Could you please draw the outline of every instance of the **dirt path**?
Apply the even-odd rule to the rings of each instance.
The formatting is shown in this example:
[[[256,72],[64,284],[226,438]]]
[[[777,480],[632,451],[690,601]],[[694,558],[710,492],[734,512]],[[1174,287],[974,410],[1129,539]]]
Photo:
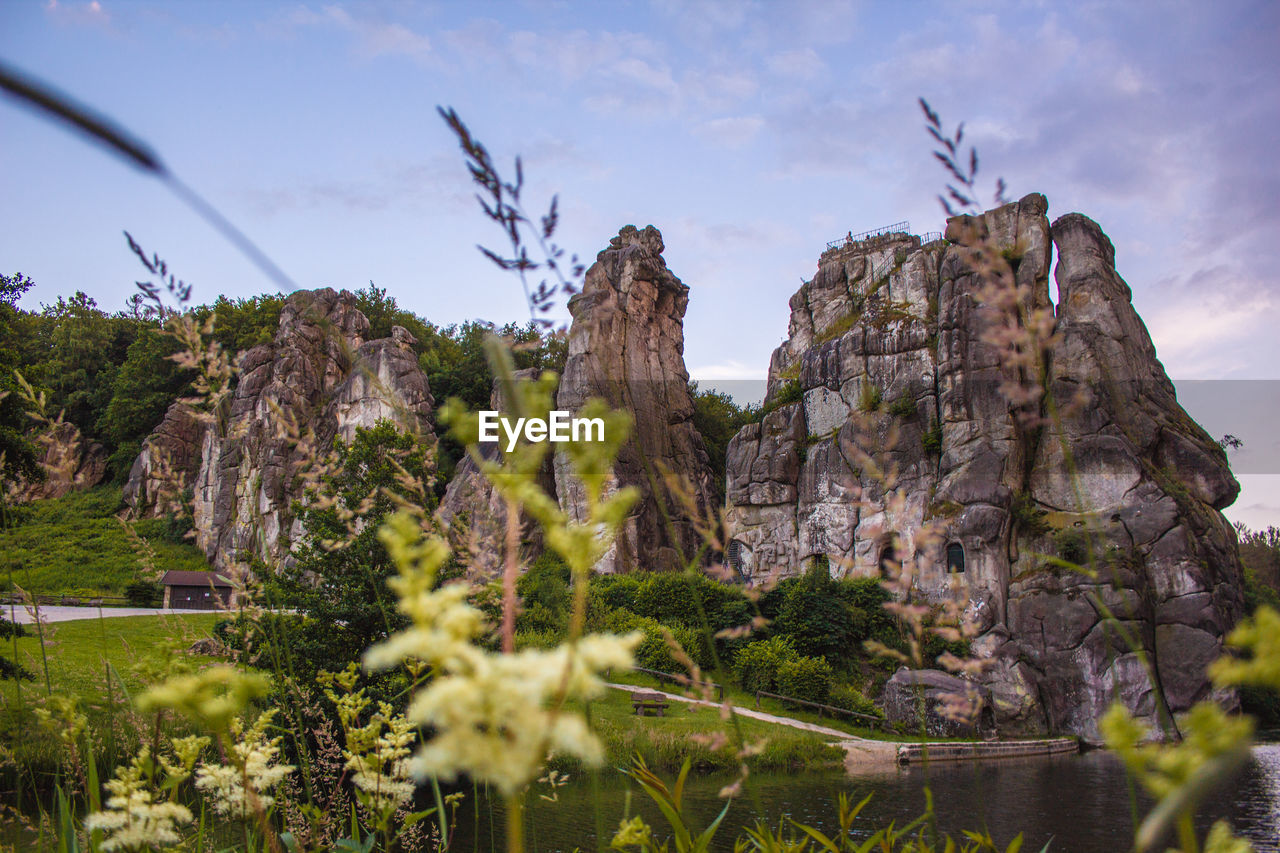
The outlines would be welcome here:
[[[831,737],[842,742],[882,743],[882,742],[856,736],[844,731],[752,709],[735,706],[733,712],[744,717],[787,726]],[[640,686],[609,683],[609,687],[625,691],[658,693],[672,700],[693,704],[708,704],[685,696]]]

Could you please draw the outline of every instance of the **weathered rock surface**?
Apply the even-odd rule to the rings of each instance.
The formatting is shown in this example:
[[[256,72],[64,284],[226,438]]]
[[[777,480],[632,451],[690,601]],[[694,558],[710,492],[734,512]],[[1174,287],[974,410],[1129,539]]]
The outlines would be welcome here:
[[[881,701],[887,722],[899,725],[908,733],[920,734],[922,726],[929,737],[970,737],[986,735],[995,731],[990,690],[984,686],[938,670],[909,670],[903,667],[887,681]]]
[[[108,459],[102,444],[86,439],[73,423],[62,421],[49,426],[36,435],[36,443],[42,449],[37,462],[46,475],[43,481],[18,480],[11,488],[7,499],[16,504],[42,499],[63,497],[73,491],[89,489],[101,482],[105,473]]]
[[[468,454],[458,464],[437,510],[437,516],[447,531],[452,546],[457,554],[464,555],[469,576],[479,579],[492,579],[502,574],[507,516],[506,504]],[[519,540],[527,558],[541,550],[541,528],[529,518],[521,518]],[[548,454],[540,479],[543,490],[550,495],[555,495],[555,482],[551,458]],[[506,414],[507,408],[500,390],[500,381],[494,380],[489,408]],[[478,447],[486,460],[501,458],[500,442],[483,442]],[[537,378],[538,370],[531,368],[515,372],[515,382],[527,382]]]
[[[124,491],[125,502],[132,508],[146,507],[153,513],[176,511],[184,493],[192,486],[200,470],[201,452],[206,424],[198,412],[182,401],[175,401],[168,409],[160,425],[148,436],[132,466]]]
[[[689,290],[665,265],[661,233],[651,225],[642,230],[626,225],[587,271],[582,291],[568,304],[573,318],[569,336],[568,359],[557,395],[557,409],[575,410],[595,396],[635,416],[632,438],[621,450],[615,468],[614,486],[637,486],[642,495],[611,550],[596,567],[601,572],[675,569],[696,551],[698,540],[690,524],[680,520],[679,502],[667,492],[660,473],[662,466],[687,478],[703,508],[714,491],[710,466],[703,442],[692,422],[693,408],[683,356],[683,321]],[[577,519],[583,516],[584,500],[580,485],[571,477],[566,460],[558,457],[555,464],[556,489],[561,506]],[[660,504],[665,504],[675,529],[665,521]]]
[[[434,400],[412,350],[413,337],[398,326],[390,339],[365,341],[370,326],[349,292],[325,289],[292,293],[283,307],[275,339],[242,355],[238,383],[223,412],[205,422],[175,403],[155,435],[149,438],[125,488],[134,510],[147,515],[164,511],[155,503],[161,459],[188,478],[194,490],[193,512],[197,541],[216,569],[257,559],[273,565],[288,558],[290,546],[301,531],[292,505],[303,497],[302,473],[314,458],[322,456],[336,440],[351,441],[357,427],[372,427],[383,417],[432,441],[430,419]]]
[[[1033,369],[1011,361],[994,339],[1000,315],[981,304],[983,282],[960,247],[897,233],[824,252],[816,275],[791,298],[790,338],[772,354],[768,400],[798,399],[739,432],[729,445],[727,488],[733,561],[750,580],[798,573],[815,558],[826,557],[834,573],[868,577],[899,560],[912,574],[912,596],[938,602],[958,586],[981,633],[974,650],[993,661],[985,678],[1002,733],[1072,733],[1097,741],[1097,717],[1116,699],[1154,723],[1162,695],[1175,715],[1211,692],[1203,671],[1241,611],[1240,566],[1233,531],[1220,513],[1239,492],[1221,449],[1181,408],[1114,264],[1114,247],[1094,222],[1072,213],[1049,225],[1045,198],[1035,193],[977,219],[949,223],[949,237],[968,224],[984,229],[1013,270],[1023,322],[1037,309],[1055,312],[1056,335],[1045,357],[1045,383],[1059,418],[1048,418],[1045,399],[1019,397]],[[1059,304],[1050,303],[1048,280],[1055,245]],[[1062,570],[1053,557],[1093,566],[1094,576]],[[1154,663],[1153,674],[1141,665],[1139,649]]]

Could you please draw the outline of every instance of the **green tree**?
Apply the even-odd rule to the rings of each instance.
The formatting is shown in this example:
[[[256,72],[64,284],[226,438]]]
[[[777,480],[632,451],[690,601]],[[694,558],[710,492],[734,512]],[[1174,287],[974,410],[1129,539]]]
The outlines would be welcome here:
[[[32,368],[32,380],[48,390],[48,415],[61,413],[87,437],[98,438],[97,422],[112,399],[116,372],[125,360],[128,349],[141,327],[139,321],[124,315],[110,316],[98,308],[95,300],[79,290],[71,299],[59,298],[54,305],[45,305],[35,326],[37,351],[26,359]]]
[[[29,318],[15,306],[17,302],[35,283],[21,272],[8,276],[0,276],[0,452],[3,456],[3,466],[0,471],[6,481],[18,476],[31,477],[40,475],[35,448],[28,436],[31,421],[27,413],[29,408],[18,392],[19,388],[14,371],[21,368],[21,343],[29,334]]]
[[[116,374],[113,395],[97,424],[97,430],[107,446],[113,449],[108,465],[108,476],[118,483],[124,482],[141,447],[141,443],[160,423],[170,405],[188,390],[191,370],[180,369],[171,357],[179,347],[174,338],[153,327],[142,329],[127,351],[126,359]]]
[[[396,570],[377,534],[382,520],[396,508],[392,495],[412,497],[398,478],[399,467],[427,478],[430,448],[416,436],[400,432],[392,422],[384,420],[369,429],[359,428],[351,445],[337,443],[335,472],[323,482],[323,498],[302,512],[305,543],[294,565],[281,568],[267,583],[269,594],[277,601],[296,608],[299,618],[290,642],[295,672],[305,684],[322,668],[335,671],[360,657],[365,649],[407,624],[396,608],[396,598],[385,582]],[[362,521],[359,532],[351,538],[343,514],[357,512]],[[345,541],[343,548],[329,548],[324,544]]]
[[[718,504],[723,503],[726,471],[727,446],[732,437],[744,426],[752,422],[757,416],[758,406],[739,406],[730,395],[712,390],[700,390],[696,381],[691,381],[688,387],[694,403],[693,423],[701,435],[712,466]]]

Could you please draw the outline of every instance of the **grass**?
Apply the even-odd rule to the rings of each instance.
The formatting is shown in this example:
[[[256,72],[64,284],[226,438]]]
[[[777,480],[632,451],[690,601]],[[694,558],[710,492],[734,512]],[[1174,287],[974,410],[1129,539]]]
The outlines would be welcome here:
[[[736,770],[739,762],[731,749],[714,750],[701,738],[719,733],[730,733],[729,725],[720,717],[719,708],[671,701],[664,717],[634,715],[628,691],[610,689],[603,699],[590,703],[589,714],[591,725],[604,742],[608,763],[619,766],[628,764],[635,754],[640,754],[652,769],[676,772],[688,757],[698,771]],[[788,770],[839,765],[843,760],[843,750],[830,744],[831,737],[757,720],[739,718],[743,739],[749,743],[765,740],[763,751],[749,762],[757,769]],[[554,761],[552,766],[568,769],[575,763]]]
[[[126,688],[132,691],[143,685],[132,672],[134,665],[151,651],[168,641],[180,641],[186,645],[210,634],[211,626],[224,614],[202,612],[189,615],[148,615],[131,617],[83,619],[44,625],[45,649],[48,658],[49,678],[53,692],[77,696],[90,704],[106,700],[106,665],[110,664]],[[27,626],[28,636],[17,639],[18,661],[36,676],[36,680],[22,683],[23,692],[45,692],[44,669],[40,640],[33,626]],[[15,697],[14,682],[4,682],[3,689],[7,701]],[[1,653],[9,658],[13,653],[12,640],[3,643]]]
[[[55,499],[38,501],[16,509],[17,525],[0,533],[0,585],[7,587],[9,579],[30,593],[48,595],[72,595],[89,598],[99,595],[123,595],[127,585],[138,578],[142,566],[125,530],[115,516],[122,505],[122,490],[115,487],[100,487]],[[203,554],[194,545],[169,541],[167,520],[147,519],[136,522],[136,530],[155,550],[158,570],[207,570],[208,566]]]
[[[47,690],[44,659],[47,655],[49,685],[54,693],[77,699],[77,708],[88,717],[100,771],[108,773],[134,749],[139,738],[138,719],[129,709],[129,696],[135,695],[145,684],[134,668],[171,641],[185,647],[208,634],[221,613],[196,613],[181,616],[161,615],[77,620],[44,625],[44,656],[39,637],[32,626],[28,626],[29,636],[17,639],[18,661],[36,677],[31,682],[0,681],[0,743],[7,746],[13,767],[21,767],[31,781],[56,779],[63,750],[52,728],[38,723],[33,710],[46,705]],[[11,658],[14,652],[13,639],[0,643],[0,654]],[[0,784],[18,784],[0,766]],[[205,663],[208,658],[187,658],[193,664]],[[165,729],[179,724],[167,720]]]
[[[779,700],[762,696],[757,709],[755,695],[730,685],[725,691],[736,707],[756,710],[834,729],[861,738],[898,742],[918,742],[944,740],[940,738],[925,738],[917,735],[886,732],[879,728],[873,729],[856,725],[845,718],[820,715],[815,711],[792,707]],[[613,682],[653,688],[675,693],[681,692],[678,686],[661,682],[654,677],[641,673],[615,673],[612,677]],[[744,718],[744,722],[759,723]],[[962,741],[967,739],[955,738],[950,740]],[[793,729],[797,733],[803,730]]]

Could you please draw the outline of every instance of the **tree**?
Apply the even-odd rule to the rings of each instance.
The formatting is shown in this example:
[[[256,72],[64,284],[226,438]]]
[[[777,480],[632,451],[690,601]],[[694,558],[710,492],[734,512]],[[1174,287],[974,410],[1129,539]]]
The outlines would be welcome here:
[[[145,438],[159,425],[170,405],[188,390],[190,370],[181,369],[171,358],[180,346],[174,338],[151,326],[142,329],[128,349],[125,360],[116,374],[111,400],[97,422],[97,431],[107,446],[113,449],[108,464],[108,476],[120,483],[126,478]]]
[[[400,432],[392,422],[383,419],[370,429],[359,428],[351,445],[337,443],[334,473],[325,479],[320,499],[302,513],[305,543],[292,566],[283,567],[266,583],[270,597],[295,609],[302,618],[291,642],[296,674],[307,683],[320,668],[336,671],[352,661],[358,661],[364,650],[407,624],[396,608],[396,598],[385,582],[396,571],[378,536],[379,527],[396,505],[391,495],[417,499],[398,478],[400,468],[429,480],[430,448],[417,436]],[[360,517],[359,531],[352,537],[343,516],[353,512]],[[333,542],[344,542],[344,547],[325,547]]]
[[[755,418],[758,408],[750,405],[743,407],[738,405],[730,395],[712,390],[700,391],[696,381],[691,381],[688,387],[694,403],[693,423],[701,435],[710,460],[717,491],[717,503],[723,503],[726,469],[727,445],[736,433]]]
[[[3,464],[0,473],[6,481],[19,477],[40,477],[35,446],[27,436],[32,422],[28,415],[29,406],[22,398],[14,371],[21,368],[21,342],[29,333],[27,316],[15,306],[17,302],[35,283],[19,272],[9,276],[0,275],[0,452],[3,456]]]

